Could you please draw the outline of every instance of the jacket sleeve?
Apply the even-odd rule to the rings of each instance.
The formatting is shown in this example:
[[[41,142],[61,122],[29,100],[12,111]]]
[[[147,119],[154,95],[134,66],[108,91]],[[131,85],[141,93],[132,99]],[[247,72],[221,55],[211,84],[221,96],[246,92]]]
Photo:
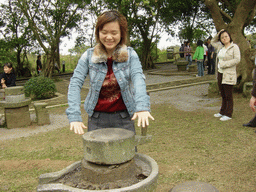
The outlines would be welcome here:
[[[216,49],[215,52],[215,53],[219,53],[217,52],[223,47],[222,43],[218,40],[218,35],[216,35],[212,40],[211,42],[212,46]]]
[[[74,71],[73,75],[70,81],[68,92],[68,103],[69,107],[66,109],[66,113],[68,117],[70,123],[73,122],[82,122],[80,106],[81,104],[81,97],[80,95],[81,89],[84,83],[84,81],[88,73],[88,51],[86,51],[81,57],[78,62],[77,66]]]
[[[150,98],[146,91],[145,74],[144,76],[141,64],[141,63],[137,54],[132,48],[131,51],[131,56],[130,60],[131,66],[131,78],[133,86],[135,106],[135,112],[144,111],[150,111]]]
[[[240,51],[239,47],[235,44],[234,43],[233,52],[233,59],[229,60],[223,60],[221,63],[221,68],[227,68],[237,65],[240,61],[241,58]]]

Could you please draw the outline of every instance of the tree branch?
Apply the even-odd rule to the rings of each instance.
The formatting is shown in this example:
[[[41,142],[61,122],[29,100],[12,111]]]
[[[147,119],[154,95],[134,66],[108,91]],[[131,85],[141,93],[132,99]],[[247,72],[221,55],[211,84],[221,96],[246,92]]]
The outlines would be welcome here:
[[[232,21],[232,17],[225,12],[221,9],[219,9],[221,14],[229,20],[230,20],[230,23]]]
[[[221,1],[225,3],[223,4],[225,4],[229,7],[230,7],[231,10],[234,14],[235,10],[233,6],[232,6],[228,0],[223,0]]]
[[[240,24],[240,29],[243,30],[244,24],[247,23],[248,23],[247,19],[255,16],[255,12],[256,2],[255,0],[241,0],[241,1],[237,7],[236,11],[233,18],[233,22],[236,24]],[[251,13],[252,15],[249,14]]]
[[[254,18],[256,14],[256,3],[255,6],[252,11],[248,17],[246,22],[244,26],[245,27],[249,25],[252,21]]]
[[[27,7],[28,5],[26,1],[22,0],[18,0],[17,2],[21,10],[24,14],[28,20],[29,24],[29,25],[35,36],[37,40],[40,45],[44,50],[47,54],[48,50],[45,46],[41,40],[40,36],[38,32],[39,30],[36,25],[34,21],[30,16],[28,12],[28,7]]]
[[[205,0],[204,3],[208,9],[209,9],[211,14],[217,30],[222,30],[220,29],[226,28],[227,24],[224,21],[222,17],[221,11],[216,1],[217,0]]]

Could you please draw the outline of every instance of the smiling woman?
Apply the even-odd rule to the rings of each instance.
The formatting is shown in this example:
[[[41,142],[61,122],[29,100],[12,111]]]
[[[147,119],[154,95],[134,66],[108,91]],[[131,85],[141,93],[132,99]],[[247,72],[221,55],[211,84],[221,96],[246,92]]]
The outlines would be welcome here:
[[[104,25],[102,29],[100,30],[99,35],[100,42],[103,44],[107,52],[109,58],[110,56],[111,58],[113,51],[114,51],[116,47],[119,43],[121,39],[121,35],[120,26],[118,22],[112,22]]]
[[[146,127],[149,123],[149,118],[154,120],[150,113],[150,101],[146,91],[145,77],[142,70],[142,67],[137,54],[132,48],[126,46],[127,28],[127,21],[125,17],[117,11],[106,11],[98,17],[95,34],[96,40],[98,44],[93,48],[88,49],[82,56],[79,61],[70,82],[68,94],[68,100],[69,106],[66,111],[70,124],[70,130],[74,130],[75,134],[85,134],[83,129],[87,128],[83,123],[81,117],[80,105],[81,101],[80,94],[81,88],[88,73],[90,77],[90,89],[87,97],[85,101],[84,107],[89,116],[88,120],[88,131],[105,128],[123,128],[135,132],[134,121],[138,117],[138,126]]]

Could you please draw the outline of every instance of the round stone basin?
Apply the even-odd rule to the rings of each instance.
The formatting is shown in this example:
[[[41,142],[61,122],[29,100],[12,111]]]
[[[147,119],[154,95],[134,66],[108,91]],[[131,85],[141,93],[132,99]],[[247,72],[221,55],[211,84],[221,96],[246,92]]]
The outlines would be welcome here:
[[[37,192],[50,192],[54,191],[63,192],[102,192],[100,191],[109,192],[152,192],[156,190],[158,173],[158,166],[154,159],[146,155],[138,153],[136,153],[135,157],[134,155],[134,160],[138,167],[140,167],[142,170],[143,175],[145,175],[145,178],[141,179],[139,182],[127,187],[113,189],[105,190],[107,189],[101,190],[92,190],[82,189],[76,188],[62,184],[57,182],[57,180],[63,177],[67,174],[73,172],[80,166],[81,166],[82,162],[81,161],[74,163],[66,168],[58,172],[48,173],[40,175],[39,180],[39,185],[37,189]]]

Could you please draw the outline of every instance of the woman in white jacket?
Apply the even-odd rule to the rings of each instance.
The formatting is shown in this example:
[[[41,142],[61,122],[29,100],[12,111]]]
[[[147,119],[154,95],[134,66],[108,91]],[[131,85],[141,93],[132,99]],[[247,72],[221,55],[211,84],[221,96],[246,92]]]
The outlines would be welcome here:
[[[217,50],[217,66],[218,74],[217,76],[218,84],[222,99],[222,103],[221,108],[219,113],[215,114],[214,113],[214,117],[218,117],[222,121],[226,121],[231,119],[232,118],[233,108],[233,94],[232,96],[233,89],[233,85],[235,85],[237,81],[236,69],[236,65],[240,62],[240,51],[239,47],[235,44],[234,44],[230,35],[226,30],[223,29],[219,31],[219,33],[213,38],[212,43],[212,44]]]

